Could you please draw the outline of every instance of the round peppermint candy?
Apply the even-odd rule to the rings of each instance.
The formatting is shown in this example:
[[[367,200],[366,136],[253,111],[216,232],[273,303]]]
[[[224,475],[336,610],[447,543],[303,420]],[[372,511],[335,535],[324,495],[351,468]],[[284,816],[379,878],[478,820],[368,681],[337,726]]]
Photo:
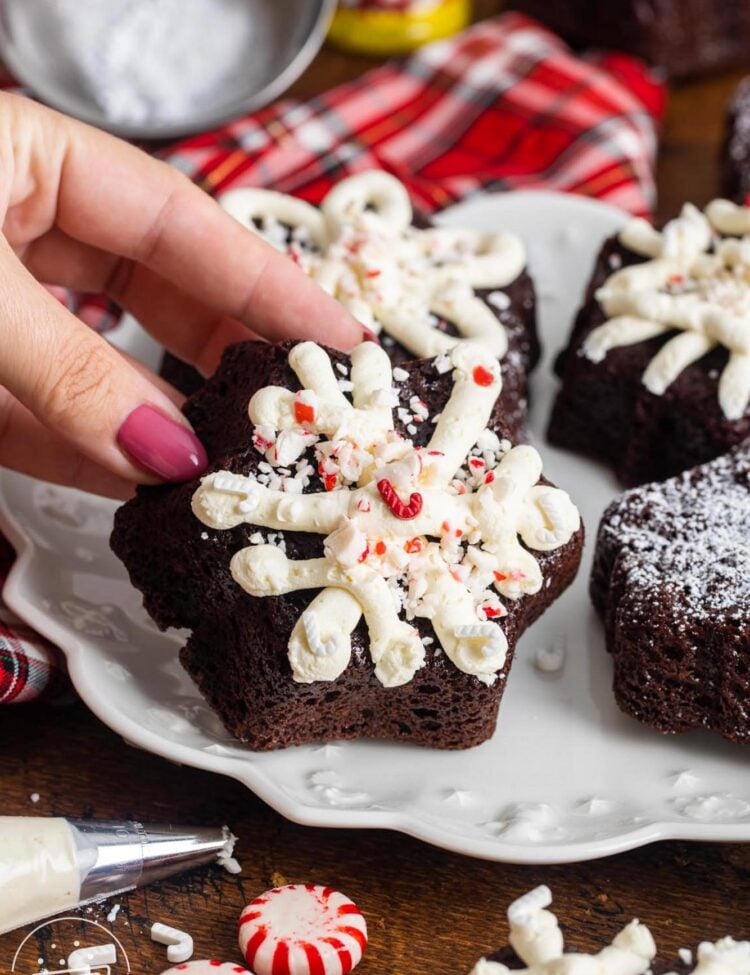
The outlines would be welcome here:
[[[222,962],[218,960],[194,960],[174,966],[161,974],[164,975],[253,975],[243,967],[232,962]]]
[[[347,975],[360,961],[367,944],[367,929],[365,919],[355,904],[344,895],[330,888],[308,884],[287,886],[270,890],[248,904],[241,914],[239,925],[239,945],[248,966],[257,975]]]

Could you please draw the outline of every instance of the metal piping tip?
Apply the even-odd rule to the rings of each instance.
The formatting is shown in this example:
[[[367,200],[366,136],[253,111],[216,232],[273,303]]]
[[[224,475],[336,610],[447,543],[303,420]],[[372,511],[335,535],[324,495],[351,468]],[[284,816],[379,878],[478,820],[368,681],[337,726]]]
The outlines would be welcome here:
[[[81,870],[81,902],[107,896],[167,878],[203,865],[219,862],[232,870],[232,855],[235,839],[226,827],[213,828],[120,822],[69,820],[74,830]]]

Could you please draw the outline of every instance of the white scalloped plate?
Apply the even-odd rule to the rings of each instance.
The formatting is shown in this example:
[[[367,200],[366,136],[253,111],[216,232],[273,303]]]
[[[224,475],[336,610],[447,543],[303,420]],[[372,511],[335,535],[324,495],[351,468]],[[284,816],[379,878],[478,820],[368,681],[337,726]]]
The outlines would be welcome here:
[[[702,732],[665,739],[618,713],[610,693],[611,667],[586,591],[592,543],[601,511],[617,490],[612,476],[597,464],[545,447],[545,473],[573,493],[588,527],[590,541],[578,581],[520,641],[495,737],[472,751],[449,753],[367,741],[295,748],[271,754],[253,754],[229,738],[177,662],[178,637],[157,632],[106,543],[114,507],[108,502],[4,473],[0,481],[0,520],[21,553],[4,593],[14,611],[66,650],[74,684],[97,716],[130,742],[172,760],[237,778],[290,820],[322,826],[391,828],[465,854],[503,861],[550,863],[600,857],[660,839],[750,840],[750,777],[748,752]],[[547,354],[533,381],[532,429],[540,443],[555,386],[549,360],[563,342],[598,244],[624,220],[619,211],[587,200],[548,193],[479,196],[441,216],[443,223],[515,230],[526,239],[541,298],[541,330]],[[568,653],[563,672],[543,675],[533,665],[535,651],[563,638]],[[121,330],[118,341],[148,358],[154,351],[131,324]]]

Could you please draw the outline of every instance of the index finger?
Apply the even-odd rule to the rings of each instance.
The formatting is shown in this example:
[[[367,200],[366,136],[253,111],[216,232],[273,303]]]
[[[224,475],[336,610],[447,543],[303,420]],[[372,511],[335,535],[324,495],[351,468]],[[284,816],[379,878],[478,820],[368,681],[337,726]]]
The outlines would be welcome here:
[[[61,166],[56,221],[64,232],[81,241],[150,268],[193,297],[228,317],[238,319],[266,338],[315,337],[347,350],[362,340],[363,328],[348,312],[284,256],[242,226],[176,169],[109,135],[78,122],[65,119],[63,127],[66,149]],[[51,117],[50,124],[59,125],[53,113],[38,109]]]

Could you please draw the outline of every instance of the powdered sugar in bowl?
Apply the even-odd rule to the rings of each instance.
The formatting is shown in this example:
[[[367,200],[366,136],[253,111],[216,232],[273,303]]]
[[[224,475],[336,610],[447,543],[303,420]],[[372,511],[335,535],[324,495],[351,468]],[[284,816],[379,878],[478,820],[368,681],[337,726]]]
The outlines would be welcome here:
[[[336,0],[166,0],[112,0],[83,5],[79,0],[6,0],[0,7],[0,56],[16,78],[36,96],[64,112],[126,137],[164,139],[208,129],[266,104],[282,93],[306,68],[322,44]]]

